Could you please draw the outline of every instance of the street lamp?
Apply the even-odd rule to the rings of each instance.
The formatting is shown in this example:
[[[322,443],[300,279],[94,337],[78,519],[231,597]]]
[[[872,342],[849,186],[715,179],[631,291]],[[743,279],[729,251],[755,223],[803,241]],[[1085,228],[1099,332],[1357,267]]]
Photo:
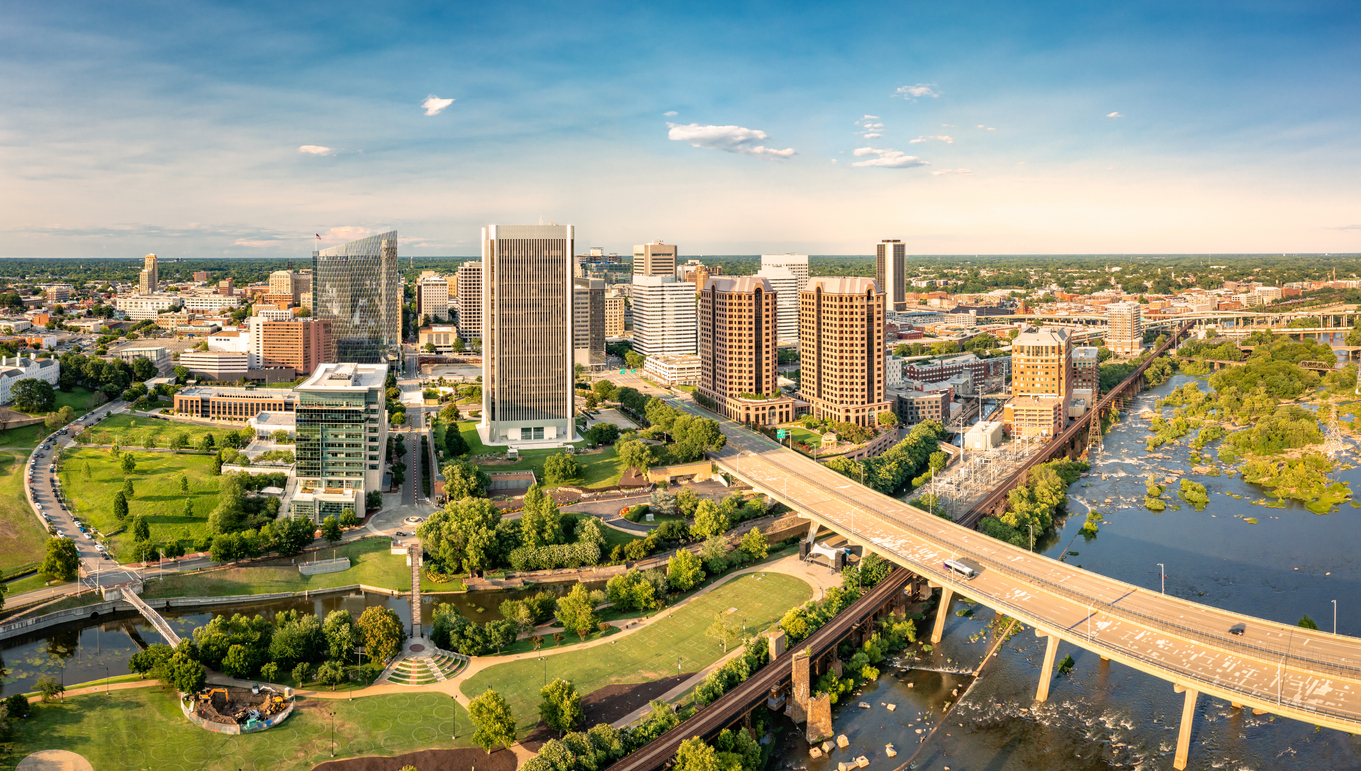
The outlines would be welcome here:
[[[329,712],[331,719],[331,757],[335,758],[335,748],[334,725],[334,719],[335,715],[333,710]]]
[[[1161,593],[1165,594],[1165,567],[1164,563],[1158,563],[1160,569],[1161,589]]]
[[[541,687],[546,686],[546,657],[540,655],[539,659],[543,664],[543,669],[541,683]]]
[[[1336,636],[1337,632],[1337,602],[1334,598],[1332,601],[1334,613],[1333,612],[1334,619],[1333,617],[1334,622],[1333,627],[1334,627],[1333,632]]]

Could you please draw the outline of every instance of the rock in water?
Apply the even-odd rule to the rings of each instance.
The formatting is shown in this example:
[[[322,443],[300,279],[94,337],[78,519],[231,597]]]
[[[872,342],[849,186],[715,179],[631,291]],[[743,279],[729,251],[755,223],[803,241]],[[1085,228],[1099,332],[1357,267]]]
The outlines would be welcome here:
[[[897,756],[897,752],[892,744],[887,744],[885,751],[887,757],[892,758]]]

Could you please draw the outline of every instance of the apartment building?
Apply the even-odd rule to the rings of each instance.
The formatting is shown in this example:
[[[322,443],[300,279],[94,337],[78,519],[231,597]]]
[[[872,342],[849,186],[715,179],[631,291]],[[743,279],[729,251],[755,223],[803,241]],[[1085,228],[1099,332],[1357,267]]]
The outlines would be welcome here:
[[[768,269],[783,268],[790,271],[798,279],[797,290],[802,290],[807,284],[810,278],[809,257],[805,254],[785,253],[787,254],[761,254],[761,269]]]
[[[800,338],[800,290],[809,284],[809,279],[799,277],[786,267],[778,266],[761,268],[755,275],[767,279],[777,296],[777,338],[780,345],[798,345]]]
[[[1066,424],[1069,400],[1073,389],[1073,376],[1070,334],[1067,330],[1052,328],[1027,328],[1012,341],[1012,383],[1013,397],[1004,407],[1003,422],[1010,426],[1012,437],[1052,437],[1061,432]]]
[[[606,338],[615,338],[622,337],[625,332],[625,309],[626,301],[623,296],[615,295],[608,295],[603,298],[602,304],[604,320],[604,334]]]
[[[769,425],[791,421],[794,416],[794,398],[780,395],[777,367],[777,298],[769,282],[762,277],[711,277],[700,296],[699,329],[700,382],[696,394],[701,404],[732,420],[748,424]]]
[[[577,276],[573,280],[573,294],[574,356],[578,363],[589,366],[593,357],[602,360],[605,354],[605,314],[604,307],[605,283],[603,279]]]
[[[114,298],[115,309],[123,313],[126,317],[135,321],[154,319],[163,311],[168,311],[181,306],[181,298],[173,295],[153,294],[139,294]]]
[[[1142,306],[1136,302],[1120,302],[1107,305],[1108,329],[1105,339],[1106,346],[1119,357],[1132,357],[1140,355],[1143,350],[1143,337],[1144,331],[1142,315]]]
[[[431,322],[442,322],[447,319],[449,306],[449,283],[445,277],[431,273],[421,277],[416,284],[416,302],[417,312],[423,321],[428,319]]]
[[[894,311],[906,311],[905,245],[898,239],[885,239],[876,244],[876,279],[881,290],[885,292],[887,307]]]
[[[798,325],[801,378],[799,396],[809,403],[812,417],[874,427],[879,413],[893,409],[886,397],[884,334],[885,297],[872,279],[853,277],[816,277],[810,279],[799,295]],[[787,268],[771,269],[788,274]]]
[[[461,263],[456,275],[458,328],[460,336],[469,341],[483,337],[483,262],[470,262]]]

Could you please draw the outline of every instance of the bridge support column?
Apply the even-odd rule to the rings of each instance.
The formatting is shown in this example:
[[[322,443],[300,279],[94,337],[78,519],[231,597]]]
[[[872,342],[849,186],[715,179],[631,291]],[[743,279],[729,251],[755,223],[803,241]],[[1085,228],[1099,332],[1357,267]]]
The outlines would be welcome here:
[[[950,612],[950,608],[953,598],[953,590],[948,587],[942,587],[940,601],[937,608],[936,616],[930,641],[934,645],[939,643],[943,636],[943,628],[946,618]]]
[[[1174,685],[1174,691],[1185,694],[1184,704],[1174,759],[1173,768],[1182,771],[1186,768],[1189,752],[1189,748],[1196,704],[1198,697],[1198,691],[1181,685]]]
[[[1057,649],[1059,638],[1054,635],[1046,635],[1037,629],[1036,631],[1037,637],[1047,638],[1046,647],[1036,694],[1036,702],[1042,702],[1047,701]]]

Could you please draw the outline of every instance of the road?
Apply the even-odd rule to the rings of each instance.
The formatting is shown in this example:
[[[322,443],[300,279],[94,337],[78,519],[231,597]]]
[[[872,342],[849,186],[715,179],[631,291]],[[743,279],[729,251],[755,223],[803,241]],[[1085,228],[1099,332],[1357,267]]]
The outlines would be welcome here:
[[[727,420],[719,422],[729,442],[715,460],[749,483],[909,569],[1064,640],[1162,678],[1224,699],[1351,732],[1361,731],[1361,640],[1249,617],[1184,600],[1112,579],[1003,543],[870,490],[833,471]],[[951,557],[970,557],[984,567],[972,582],[954,578],[941,565]],[[713,418],[687,402],[668,397],[678,407]],[[1228,634],[1236,623],[1247,627],[1242,637]]]

